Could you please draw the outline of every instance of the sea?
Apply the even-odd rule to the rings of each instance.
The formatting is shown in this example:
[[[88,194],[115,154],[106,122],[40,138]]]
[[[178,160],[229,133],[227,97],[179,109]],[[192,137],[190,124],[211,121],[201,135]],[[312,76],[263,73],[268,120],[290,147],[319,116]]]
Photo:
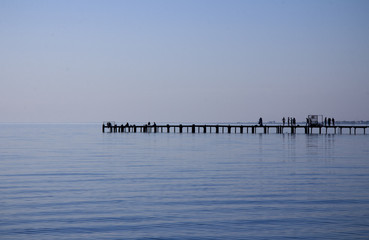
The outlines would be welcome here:
[[[25,239],[29,240],[56,239],[204,239],[369,239],[369,134],[289,134],[194,133],[102,133],[100,123],[67,124],[21,124],[1,123],[0,128],[0,240]]]

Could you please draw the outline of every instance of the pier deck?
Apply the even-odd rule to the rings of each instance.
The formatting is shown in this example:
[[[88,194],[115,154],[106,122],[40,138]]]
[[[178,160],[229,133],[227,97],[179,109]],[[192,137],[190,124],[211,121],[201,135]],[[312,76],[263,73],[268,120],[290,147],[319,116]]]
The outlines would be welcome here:
[[[249,133],[253,134],[260,133],[268,134],[273,133],[281,134],[286,133],[294,134],[298,133],[313,134],[366,134],[366,130],[369,126],[346,125],[330,126],[314,126],[298,125],[294,126],[272,125],[242,125],[210,124],[179,124],[141,125],[116,125],[102,124],[102,133],[108,132],[113,133],[117,132],[124,133],[135,133],[139,132],[144,133],[171,133],[169,132],[179,133],[241,133],[239,134]]]

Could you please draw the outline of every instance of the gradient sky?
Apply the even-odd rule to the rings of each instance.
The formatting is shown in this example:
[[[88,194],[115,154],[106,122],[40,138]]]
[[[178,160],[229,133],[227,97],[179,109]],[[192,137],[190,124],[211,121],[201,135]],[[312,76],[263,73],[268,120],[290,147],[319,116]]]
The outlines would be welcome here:
[[[302,122],[308,114],[321,114],[341,120],[369,120],[369,1],[346,0],[264,1],[208,0],[128,1],[90,0],[38,1],[0,0],[0,122],[100,122],[106,120],[125,121],[190,122],[256,121],[261,117],[266,121],[273,120],[280,121],[283,116],[292,116]]]

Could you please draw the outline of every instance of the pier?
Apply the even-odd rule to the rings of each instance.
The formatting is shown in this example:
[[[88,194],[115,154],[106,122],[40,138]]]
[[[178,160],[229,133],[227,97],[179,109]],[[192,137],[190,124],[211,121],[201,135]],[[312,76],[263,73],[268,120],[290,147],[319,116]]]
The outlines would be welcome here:
[[[122,125],[124,124],[119,125],[109,122],[102,124],[102,132],[117,133],[204,133],[217,133],[215,134],[223,133],[232,134],[230,133],[247,134],[253,134],[260,133],[267,134],[271,133],[282,134],[286,133],[293,134],[299,133],[312,134],[366,134],[366,130],[369,126],[351,125],[325,126],[317,126],[297,125],[293,126],[273,125],[241,125],[234,124],[230,125],[224,124],[168,124],[150,125],[146,124],[142,125]]]

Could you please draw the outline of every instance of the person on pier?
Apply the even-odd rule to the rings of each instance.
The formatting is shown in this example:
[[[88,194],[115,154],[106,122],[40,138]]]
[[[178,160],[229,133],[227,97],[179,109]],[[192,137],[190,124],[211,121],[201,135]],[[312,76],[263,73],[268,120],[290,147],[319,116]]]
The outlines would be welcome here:
[[[259,119],[259,125],[262,126],[263,126],[263,121],[261,117]]]
[[[283,126],[285,126],[285,117],[283,117],[282,120]]]

